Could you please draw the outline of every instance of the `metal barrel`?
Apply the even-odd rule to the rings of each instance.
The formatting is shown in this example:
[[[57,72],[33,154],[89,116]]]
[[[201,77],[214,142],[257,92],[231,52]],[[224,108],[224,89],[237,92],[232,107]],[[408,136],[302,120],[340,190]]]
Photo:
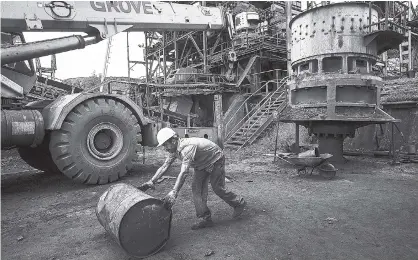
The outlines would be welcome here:
[[[123,249],[130,255],[139,258],[146,257],[156,253],[163,248],[169,238],[171,225],[172,211],[164,208],[163,202],[144,193],[131,185],[121,183],[113,185],[106,191],[102,194],[97,205],[96,214],[99,221],[104,228]]]

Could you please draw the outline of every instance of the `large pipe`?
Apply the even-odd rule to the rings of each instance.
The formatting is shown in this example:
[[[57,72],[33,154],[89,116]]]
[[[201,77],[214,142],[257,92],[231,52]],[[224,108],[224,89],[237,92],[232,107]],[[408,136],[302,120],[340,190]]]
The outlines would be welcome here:
[[[50,55],[69,51],[77,49],[82,49],[89,45],[94,44],[98,42],[98,38],[92,36],[88,36],[74,35],[72,36],[35,42],[27,43],[20,45],[15,45],[3,48],[1,48],[1,64],[8,64],[31,59]]]

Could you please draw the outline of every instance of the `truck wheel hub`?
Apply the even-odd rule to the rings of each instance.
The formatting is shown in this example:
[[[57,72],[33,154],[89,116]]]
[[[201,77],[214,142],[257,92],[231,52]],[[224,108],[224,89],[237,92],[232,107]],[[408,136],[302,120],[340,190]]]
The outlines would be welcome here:
[[[122,149],[123,145],[123,138],[122,131],[115,125],[111,123],[104,122],[96,125],[90,130],[87,139],[87,146],[88,150],[92,156],[99,160],[110,160],[117,156]]]

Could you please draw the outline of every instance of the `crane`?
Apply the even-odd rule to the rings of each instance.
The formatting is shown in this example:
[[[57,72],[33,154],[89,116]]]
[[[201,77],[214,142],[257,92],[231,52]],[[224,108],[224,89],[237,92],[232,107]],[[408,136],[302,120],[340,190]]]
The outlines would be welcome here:
[[[54,100],[46,100],[30,103],[15,109],[3,104],[20,103],[36,83],[36,73],[32,59],[83,48],[109,38],[121,32],[150,31],[220,30],[224,28],[224,14],[221,7],[208,7],[166,2],[130,1],[1,1],[1,78],[1,95],[2,99],[1,122],[1,149],[18,147],[19,155],[30,165],[38,169],[61,172],[75,181],[88,184],[102,184],[115,181],[125,175],[136,159],[141,146],[156,146],[156,132],[162,125],[144,116],[142,109],[127,97],[111,93],[86,91],[62,96]],[[44,32],[81,32],[85,34],[27,43],[22,33],[27,31]]]

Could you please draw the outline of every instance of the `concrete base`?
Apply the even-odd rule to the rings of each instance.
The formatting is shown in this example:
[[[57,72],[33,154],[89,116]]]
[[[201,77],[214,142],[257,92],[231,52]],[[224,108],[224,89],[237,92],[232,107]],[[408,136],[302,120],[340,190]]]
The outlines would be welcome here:
[[[319,146],[319,151],[321,154],[324,153],[328,153],[333,155],[334,156],[329,159],[330,162],[335,163],[344,163],[345,161],[344,157],[343,156],[343,144],[344,138],[341,136],[327,135],[329,136],[322,135],[318,136]]]

